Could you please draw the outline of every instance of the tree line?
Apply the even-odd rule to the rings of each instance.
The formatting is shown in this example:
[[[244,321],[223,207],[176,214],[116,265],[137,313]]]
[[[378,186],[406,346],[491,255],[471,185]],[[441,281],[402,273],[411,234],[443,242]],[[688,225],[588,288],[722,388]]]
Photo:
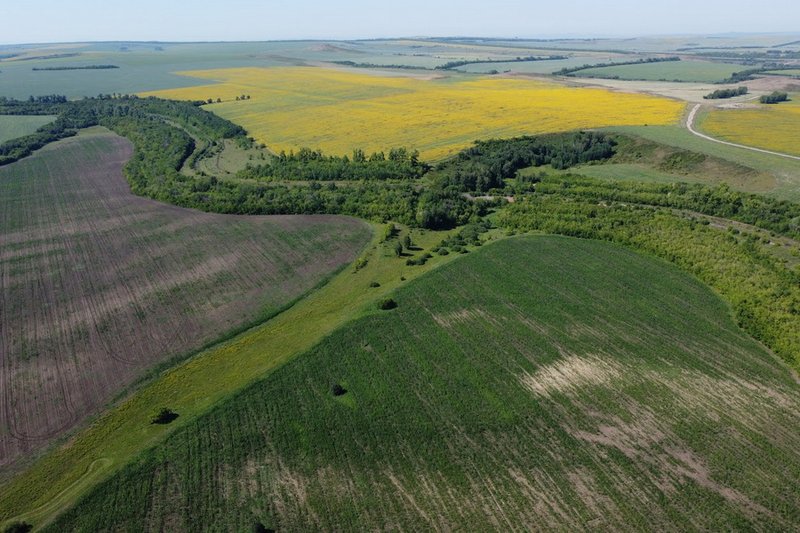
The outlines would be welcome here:
[[[748,89],[746,86],[742,86],[735,89],[722,89],[716,90],[708,94],[703,97],[705,99],[727,99],[748,94]]]
[[[581,66],[571,67],[567,67],[553,73],[556,75],[567,76],[572,76],[579,71],[591,69],[617,66],[632,65],[667,62],[681,61],[681,58],[677,56],[671,56],[669,57],[661,57],[645,58],[629,61],[611,62],[592,64],[585,64]]]

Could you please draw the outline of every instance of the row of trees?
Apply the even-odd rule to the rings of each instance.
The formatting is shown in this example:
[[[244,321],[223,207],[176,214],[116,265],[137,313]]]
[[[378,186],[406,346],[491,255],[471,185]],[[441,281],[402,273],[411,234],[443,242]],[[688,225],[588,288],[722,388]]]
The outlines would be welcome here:
[[[477,60],[463,60],[451,61],[435,67],[436,70],[451,70],[460,67],[473,64],[489,64],[502,63],[525,62],[556,60],[563,60],[567,59],[567,56],[560,55],[540,56],[534,56],[532,55],[523,57],[519,56],[513,58]]]
[[[748,89],[746,86],[742,86],[735,89],[722,89],[716,90],[703,97],[705,99],[727,99],[748,94]]]
[[[681,61],[681,58],[677,56],[671,56],[669,57],[661,57],[645,58],[629,61],[613,62],[609,62],[593,64],[585,64],[581,66],[573,67],[566,67],[554,73],[555,75],[568,76],[572,76],[576,73],[583,70],[616,66],[631,65],[667,62]]]
[[[297,152],[281,153],[264,164],[254,166],[250,164],[236,175],[240,178],[247,179],[288,181],[292,180],[315,181],[394,180],[411,180],[420,178],[431,168],[427,164],[419,160],[419,153],[402,148],[391,149],[388,153],[376,152],[368,156],[363,150],[357,149],[353,151],[352,157],[344,156],[327,156],[322,151],[303,148]]]
[[[782,102],[788,101],[788,93],[776,91],[768,95],[764,95],[760,97],[760,102],[763,104],[776,104]]]
[[[565,169],[578,164],[606,159],[614,155],[615,142],[612,137],[603,133],[591,132],[571,132],[571,133],[531,136],[500,140],[479,141],[472,147],[462,151],[452,159],[440,164],[433,175],[435,181],[439,187],[444,189],[451,188],[458,191],[483,193],[505,187],[505,180],[516,177],[518,171],[523,168],[549,165],[557,169]]]

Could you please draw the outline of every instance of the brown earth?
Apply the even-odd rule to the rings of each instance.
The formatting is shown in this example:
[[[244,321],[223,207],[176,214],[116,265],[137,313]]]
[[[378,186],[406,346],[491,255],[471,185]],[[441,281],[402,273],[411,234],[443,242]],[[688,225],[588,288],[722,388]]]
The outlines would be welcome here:
[[[171,206],[132,195],[121,169],[133,152],[130,142],[102,130],[50,145],[34,156],[0,170],[0,328],[0,474],[74,429],[157,364],[193,352],[237,329],[266,318],[316,286],[337,269],[353,260],[370,235],[369,226],[353,218],[328,216],[240,216],[211,214]]]

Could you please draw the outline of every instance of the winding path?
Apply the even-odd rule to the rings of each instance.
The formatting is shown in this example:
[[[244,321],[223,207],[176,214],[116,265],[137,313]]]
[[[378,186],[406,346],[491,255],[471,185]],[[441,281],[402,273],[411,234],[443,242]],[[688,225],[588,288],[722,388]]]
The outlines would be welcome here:
[[[749,150],[782,157],[800,161],[800,156],[796,156],[753,147],[725,141],[715,138],[699,132],[694,127],[694,121],[697,113],[703,104],[696,104],[691,111],[687,119],[686,125],[688,130],[693,134],[701,138],[714,142],[726,145]]]

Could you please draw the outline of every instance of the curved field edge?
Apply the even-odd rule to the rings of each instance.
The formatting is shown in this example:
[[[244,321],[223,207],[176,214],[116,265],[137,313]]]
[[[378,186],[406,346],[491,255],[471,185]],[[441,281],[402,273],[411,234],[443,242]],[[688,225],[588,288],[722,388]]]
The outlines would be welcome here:
[[[98,487],[50,528],[54,531],[129,528],[141,530],[244,530],[256,523],[280,530],[372,530],[390,523],[402,529],[450,529],[511,530],[590,527],[609,530],[793,528],[800,520],[800,436],[793,429],[799,421],[800,388],[789,370],[734,324],[728,306],[705,285],[672,265],[613,244],[554,236],[504,239],[396,290],[397,311],[369,313],[326,337],[317,346],[194,421]]]
[[[764,150],[783,153],[796,158],[800,155],[800,105],[795,101],[774,105],[762,105],[745,108],[724,109],[716,108],[707,111],[700,116],[699,127],[702,132],[725,141],[745,145]],[[800,94],[795,93],[792,99],[797,100]]]
[[[776,179],[778,183],[772,184],[767,188],[761,188],[765,195],[782,200],[800,202],[800,162],[777,156],[756,152],[743,148],[721,144],[695,136],[686,128],[684,119],[684,125],[678,126],[618,127],[608,128],[609,130],[641,137],[654,142],[715,157],[770,174]],[[703,117],[702,112],[696,119],[702,124]],[[732,187],[740,188],[735,182],[731,182]]]
[[[34,133],[40,127],[50,123],[55,120],[56,116],[30,116],[8,115],[0,115],[0,144],[13,139]]]
[[[358,219],[329,217],[241,217],[210,214],[168,205],[132,195],[121,168],[132,152],[130,142],[104,130],[96,130],[45,147],[33,156],[0,169],[0,199],[5,208],[0,215],[0,297],[3,309],[0,319],[3,407],[0,417],[0,463],[5,471],[19,469],[29,458],[85,422],[153,367],[180,359],[253,323],[260,323],[352,261],[370,238],[370,227]]]
[[[395,257],[393,243],[380,242],[384,227],[373,225],[375,237],[359,259],[360,269],[344,269],[318,290],[309,294],[275,317],[219,345],[209,348],[153,379],[95,420],[90,427],[77,433],[66,443],[38,459],[30,468],[11,479],[0,490],[0,526],[22,515],[39,524],[46,523],[54,517],[56,509],[48,504],[57,497],[66,507],[72,504],[91,486],[103,480],[145,450],[161,442],[165,437],[239,390],[273,371],[293,357],[307,350],[346,322],[372,308],[376,301],[404,282],[455,258],[456,254],[434,257],[422,266],[406,266],[406,257]],[[449,233],[419,230],[412,233],[414,244],[424,249],[430,249]],[[170,425],[150,425],[154,410],[166,405],[181,415]],[[86,474],[90,464],[99,459],[107,459],[111,464],[85,483],[75,483]]]

